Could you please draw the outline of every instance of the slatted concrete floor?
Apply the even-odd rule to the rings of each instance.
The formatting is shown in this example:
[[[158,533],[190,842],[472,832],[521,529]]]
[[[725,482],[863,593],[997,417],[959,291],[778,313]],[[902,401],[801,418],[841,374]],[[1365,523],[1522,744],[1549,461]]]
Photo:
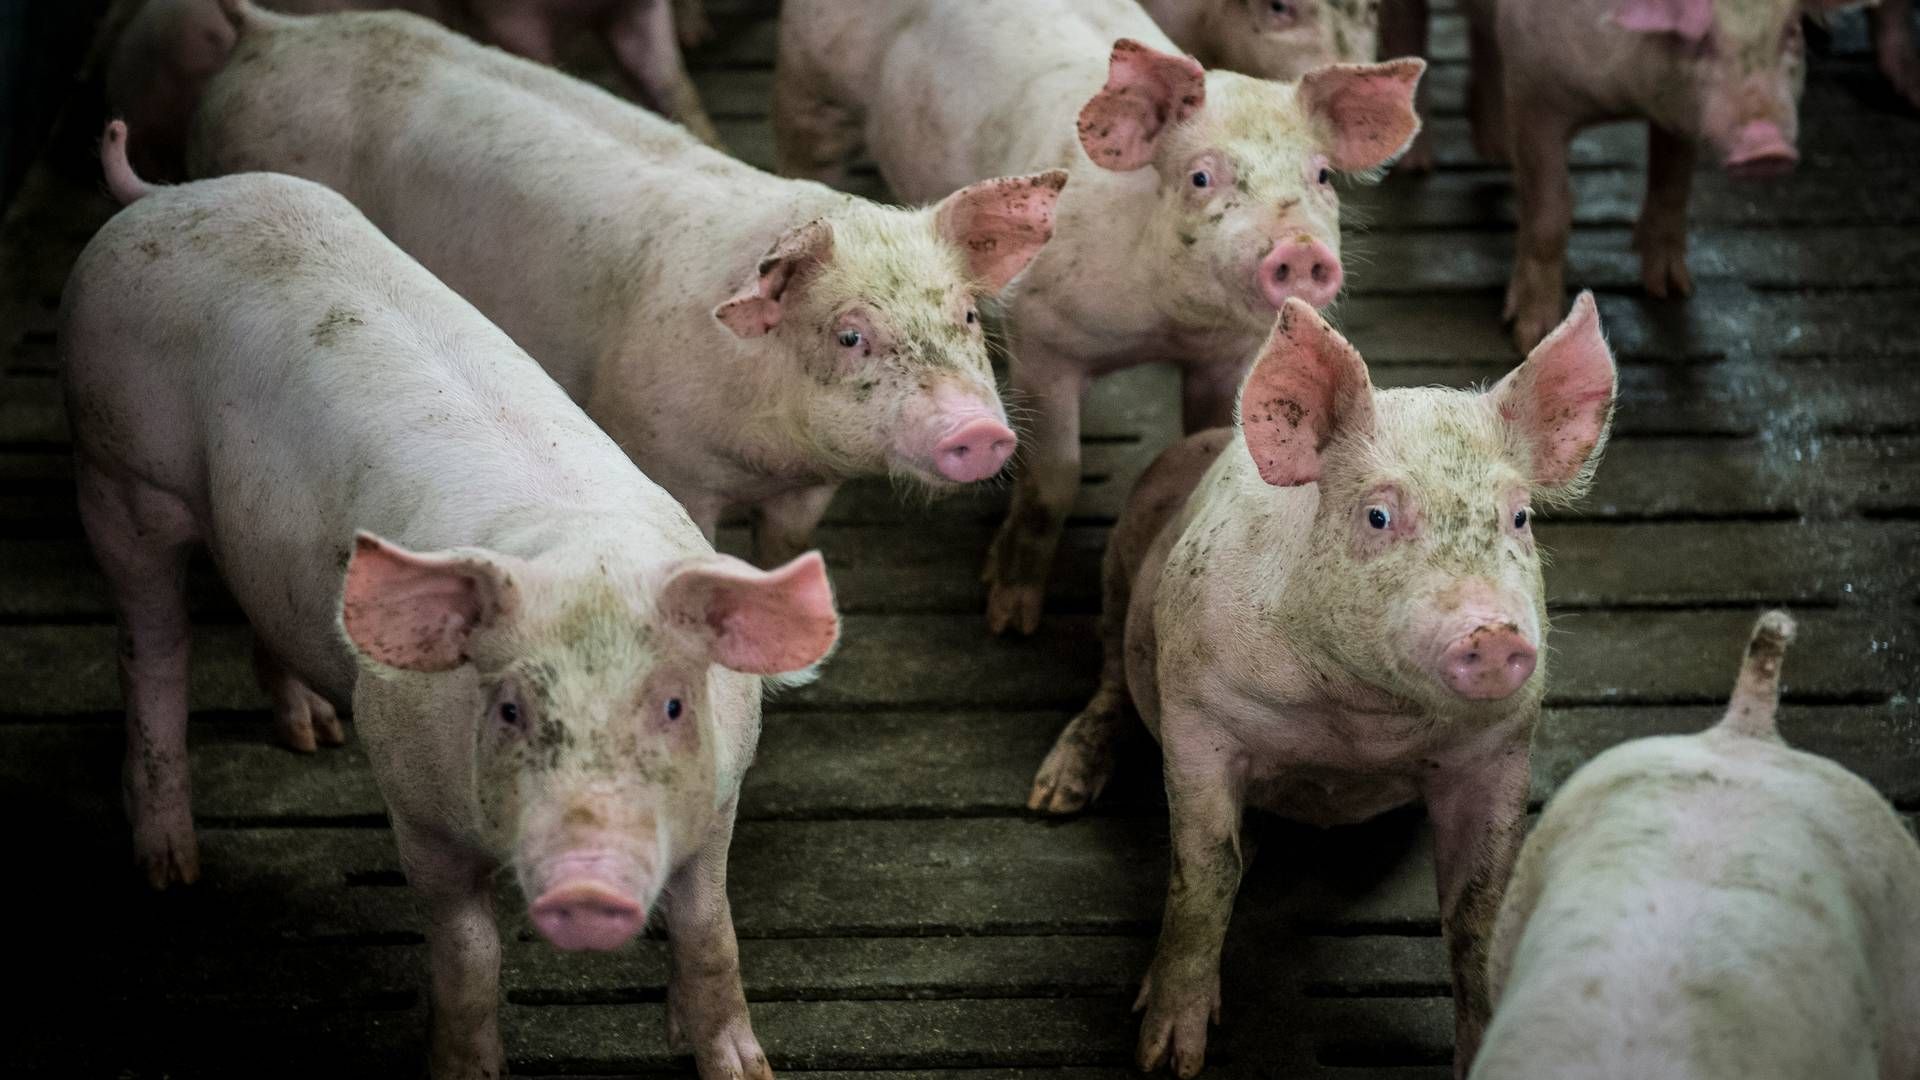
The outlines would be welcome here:
[[[1695,201],[1692,303],[1643,301],[1629,239],[1644,159],[1636,129],[1603,129],[1578,144],[1578,216],[1568,280],[1599,290],[1605,326],[1624,363],[1617,434],[1591,500],[1545,524],[1556,657],[1549,709],[1536,743],[1535,799],[1613,741],[1709,723],[1756,609],[1790,604],[1805,629],[1787,665],[1788,736],[1865,774],[1906,811],[1920,810],[1920,380],[1920,119],[1892,111],[1865,57],[1861,27],[1843,22],[1807,88],[1803,169],[1786,181],[1740,187],[1703,173]],[[1165,825],[1151,746],[1138,740],[1115,790],[1085,818],[1043,822],[1021,809],[1033,766],[1094,682],[1098,550],[1131,478],[1173,434],[1176,395],[1168,373],[1143,369],[1100,385],[1087,424],[1087,483],[1062,555],[1050,620],[1033,641],[986,638],[975,572],[1004,492],[903,508],[880,483],[849,487],[820,534],[847,614],[844,646],[820,682],[776,702],[744,796],[731,873],[745,977],[760,1037],[782,1071],[907,1070],[994,1078],[1043,1069],[1119,1075],[1133,1044],[1128,1005],[1153,943],[1164,878]],[[361,749],[298,757],[271,744],[236,610],[203,571],[195,581],[194,777],[206,876],[192,891],[155,897],[133,882],[116,792],[121,739],[109,609],[76,524],[54,368],[53,311],[71,257],[109,211],[83,147],[96,119],[82,105],[11,211],[0,239],[0,350],[0,817],[6,839],[4,967],[15,1004],[0,1040],[0,1071],[68,1076],[415,1075],[422,1055],[424,946]],[[1424,826],[1408,814],[1324,835],[1271,821],[1237,910],[1225,968],[1226,1021],[1210,1048],[1213,1075],[1407,1080],[1445,1076],[1452,1027]],[[1474,166],[1461,117],[1464,36],[1457,15],[1438,15],[1433,83],[1440,173],[1349,194],[1351,292],[1336,313],[1385,385],[1489,381],[1511,363],[1496,316],[1511,243],[1512,193],[1505,175]],[[661,943],[613,956],[559,956],[531,937],[517,897],[503,892],[505,1037],[518,1074],[688,1072],[663,1046]],[[722,38],[697,57],[703,91],[735,151],[766,166],[771,14],[753,3],[719,10]]]

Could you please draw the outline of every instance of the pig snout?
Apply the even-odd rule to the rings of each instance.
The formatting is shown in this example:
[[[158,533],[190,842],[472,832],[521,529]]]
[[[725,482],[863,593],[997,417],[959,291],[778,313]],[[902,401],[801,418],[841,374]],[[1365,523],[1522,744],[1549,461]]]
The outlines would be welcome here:
[[[1471,700],[1499,700],[1511,696],[1525,684],[1535,670],[1538,651],[1513,623],[1490,623],[1480,625],[1449,642],[1442,651],[1439,660],[1439,674],[1442,682],[1458,696]]]
[[[1322,242],[1309,236],[1301,235],[1289,240],[1278,240],[1256,266],[1256,286],[1267,302],[1277,311],[1288,298],[1298,297],[1316,308],[1323,308],[1337,296],[1343,280],[1343,269],[1339,258]]]
[[[642,893],[639,868],[633,858],[607,852],[574,852],[549,860],[541,869],[542,888],[528,911],[537,931],[556,947],[565,950],[611,950],[623,946],[643,929],[647,910],[638,898]]]
[[[960,423],[937,441],[932,452],[936,471],[945,478],[956,483],[970,483],[990,478],[999,472],[1013,452],[1017,441],[1014,432],[1004,424],[988,417],[978,417]]]
[[[1785,174],[1794,168],[1799,158],[1797,149],[1788,141],[1778,122],[1756,119],[1747,123],[1739,129],[1725,160],[1725,169],[1732,176],[1745,179],[1766,178]]]

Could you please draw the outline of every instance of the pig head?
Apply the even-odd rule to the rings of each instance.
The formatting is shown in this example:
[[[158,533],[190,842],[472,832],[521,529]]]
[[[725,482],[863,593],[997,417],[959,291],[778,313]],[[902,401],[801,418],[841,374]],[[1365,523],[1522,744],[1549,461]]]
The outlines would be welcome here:
[[[1147,0],[1143,5],[1167,34],[1205,66],[1293,83],[1312,69],[1326,64],[1368,62],[1376,57],[1379,16],[1379,0]]]
[[[419,555],[362,533],[347,571],[341,625],[376,679],[395,672],[456,674],[461,681],[435,700],[457,706],[417,720],[430,731],[385,731],[371,748],[385,770],[465,779],[437,795],[442,811],[513,867],[538,932],[561,949],[617,949],[639,932],[672,872],[719,830],[730,829],[733,804],[759,725],[759,677],[804,671],[824,657],[836,640],[838,625],[822,562],[814,553],[769,572],[720,555],[690,557],[621,581],[616,573],[560,574],[540,563],[473,549]]]

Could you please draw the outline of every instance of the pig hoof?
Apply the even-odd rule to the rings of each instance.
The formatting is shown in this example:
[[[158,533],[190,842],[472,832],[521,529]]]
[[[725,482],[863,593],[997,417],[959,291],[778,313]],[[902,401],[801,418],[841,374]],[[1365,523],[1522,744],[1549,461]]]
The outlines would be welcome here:
[[[1110,775],[1111,767],[1110,756],[1075,736],[1074,728],[1081,723],[1077,718],[1062,734],[1036,774],[1027,804],[1030,810],[1062,815],[1082,810],[1101,793]]]
[[[198,880],[200,871],[196,842],[191,821],[181,822],[153,822],[135,825],[136,860],[152,888],[163,890],[174,884],[190,885]]]
[[[697,1071],[702,1080],[773,1080],[774,1073],[745,1015],[728,1023],[693,1047]]]
[[[996,635],[1015,634],[1025,636],[1034,634],[1039,626],[1044,602],[1044,586],[1037,584],[997,584],[989,587],[987,618],[990,632]]]
[[[1217,977],[1211,993],[1182,993],[1155,981],[1151,974],[1144,981],[1134,1009],[1144,1012],[1137,1053],[1137,1064],[1141,1070],[1151,1072],[1165,1065],[1180,1078],[1187,1080],[1200,1072],[1204,1062],[1209,1023],[1219,1023],[1220,1004]]]
[[[281,742],[295,752],[312,753],[321,745],[337,747],[345,743],[345,730],[333,706],[306,686],[294,682],[288,687],[286,699],[275,704],[275,726]]]

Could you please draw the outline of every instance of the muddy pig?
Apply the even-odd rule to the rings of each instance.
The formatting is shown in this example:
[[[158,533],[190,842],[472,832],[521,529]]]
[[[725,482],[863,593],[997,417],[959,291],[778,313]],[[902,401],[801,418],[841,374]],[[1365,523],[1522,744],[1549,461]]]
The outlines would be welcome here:
[[[1553,326],[1563,312],[1565,255],[1572,214],[1568,145],[1576,131],[1591,124],[1636,117],[1648,120],[1647,189],[1634,234],[1644,288],[1651,297],[1690,296],[1693,285],[1686,263],[1686,210],[1698,148],[1703,142],[1728,174],[1747,179],[1789,172],[1797,161],[1798,103],[1804,79],[1803,17],[1858,5],[1862,0],[1473,0],[1464,7],[1473,25],[1474,141],[1484,155],[1513,160],[1519,220],[1515,263],[1504,308],[1519,350],[1531,349]]]
[[[1312,69],[1326,64],[1369,61],[1375,58],[1380,0],[1142,0],[1142,4],[1168,36],[1203,65],[1258,77],[1295,81]]]
[[[1192,1076],[1202,1065],[1209,1020],[1220,1015],[1219,955],[1244,863],[1239,831],[1245,802],[1322,827],[1362,821],[1397,806],[1424,800],[1433,823],[1441,919],[1451,955],[1460,1073],[1486,1021],[1485,940],[1524,825],[1530,737],[1545,689],[1543,590],[1532,525],[1534,506],[1566,502],[1584,489],[1608,433],[1616,376],[1591,297],[1583,294],[1570,318],[1519,367],[1485,393],[1433,388],[1374,391],[1363,359],[1302,300],[1288,300],[1240,395],[1238,428],[1199,433],[1170,448],[1142,475],[1111,537],[1104,568],[1103,675],[1094,699],[1065,729],[1036,776],[1028,805],[1054,814],[1078,810],[1099,792],[1112,769],[1112,741],[1131,703],[1161,744],[1171,817],[1172,871],[1159,947],[1140,994],[1139,1065]]]
[[[590,28],[598,33],[643,104],[678,121],[703,140],[718,145],[718,135],[702,106],[675,41],[672,5],[666,0],[268,0],[267,8],[289,14],[391,9],[415,12],[543,63],[557,64],[561,44],[570,33]],[[128,122],[134,135],[129,155],[137,167],[168,178],[184,175],[183,155],[192,111],[208,79],[223,66],[237,36],[220,0],[128,0],[133,7],[111,46],[104,80],[109,108]]]
[[[773,118],[782,171],[828,180],[839,178],[854,147],[864,141],[889,184],[908,200],[936,197],[992,173],[1065,166],[1075,178],[1060,201],[1055,239],[1007,293],[1014,398],[1032,413],[1032,427],[1012,506],[987,559],[989,629],[1031,633],[1040,620],[1047,574],[1080,480],[1079,408],[1091,378],[1144,361],[1171,361],[1183,368],[1183,415],[1187,431],[1228,423],[1239,380],[1282,301],[1296,295],[1320,307],[1333,301],[1343,280],[1335,173],[1374,169],[1404,146],[1418,126],[1410,104],[1422,62],[1325,67],[1291,85],[1204,69],[1175,46],[1133,0],[788,0],[781,23]]]
[[[198,175],[273,168],[320,180],[344,193],[401,245],[514,336],[709,534],[729,507],[756,510],[756,549],[763,566],[784,561],[802,549],[840,481],[875,474],[941,491],[996,475],[1016,446],[994,380],[977,306],[1022,268],[1050,237],[1052,209],[1064,172],[973,184],[926,210],[884,207],[810,183],[772,177],[701,144],[677,126],[560,73],[472,44],[426,21],[392,13],[291,18],[244,9],[234,59],[209,85],[194,131],[189,164]]]
[[[496,1018],[500,953],[492,905],[495,872],[509,866],[528,900],[532,926],[561,949],[610,949],[629,941],[654,912],[671,932],[670,1028],[687,1038],[703,1077],[770,1076],[748,1021],[725,887],[726,859],[742,775],[757,745],[763,679],[807,672],[836,641],[838,622],[817,553],[769,573],[715,553],[687,516],[510,339],[388,241],[343,198],[304,179],[258,173],[151,190],[128,168],[117,123],[104,152],[109,188],[128,205],[85,248],[65,292],[59,334],[82,520],[116,602],[129,737],[124,784],[139,861],[155,886],[194,881],[199,869],[187,775],[189,629],[183,575],[189,548],[204,544],[258,639],[262,677],[283,725],[311,725],[314,711],[351,706],[389,809],[405,872],[427,907],[435,1078],[501,1076],[504,1065]]]
[[[1554,797],[1520,855],[1493,931],[1489,981],[1497,1005],[1472,1075],[1475,1080],[1642,1077],[1906,1080],[1920,1075],[1920,848],[1886,800],[1862,779],[1826,758],[1792,749],[1781,740],[1775,724],[1780,671],[1794,623],[1778,610],[1760,617],[1724,718],[1701,735],[1642,738],[1610,749],[1576,772]]]

